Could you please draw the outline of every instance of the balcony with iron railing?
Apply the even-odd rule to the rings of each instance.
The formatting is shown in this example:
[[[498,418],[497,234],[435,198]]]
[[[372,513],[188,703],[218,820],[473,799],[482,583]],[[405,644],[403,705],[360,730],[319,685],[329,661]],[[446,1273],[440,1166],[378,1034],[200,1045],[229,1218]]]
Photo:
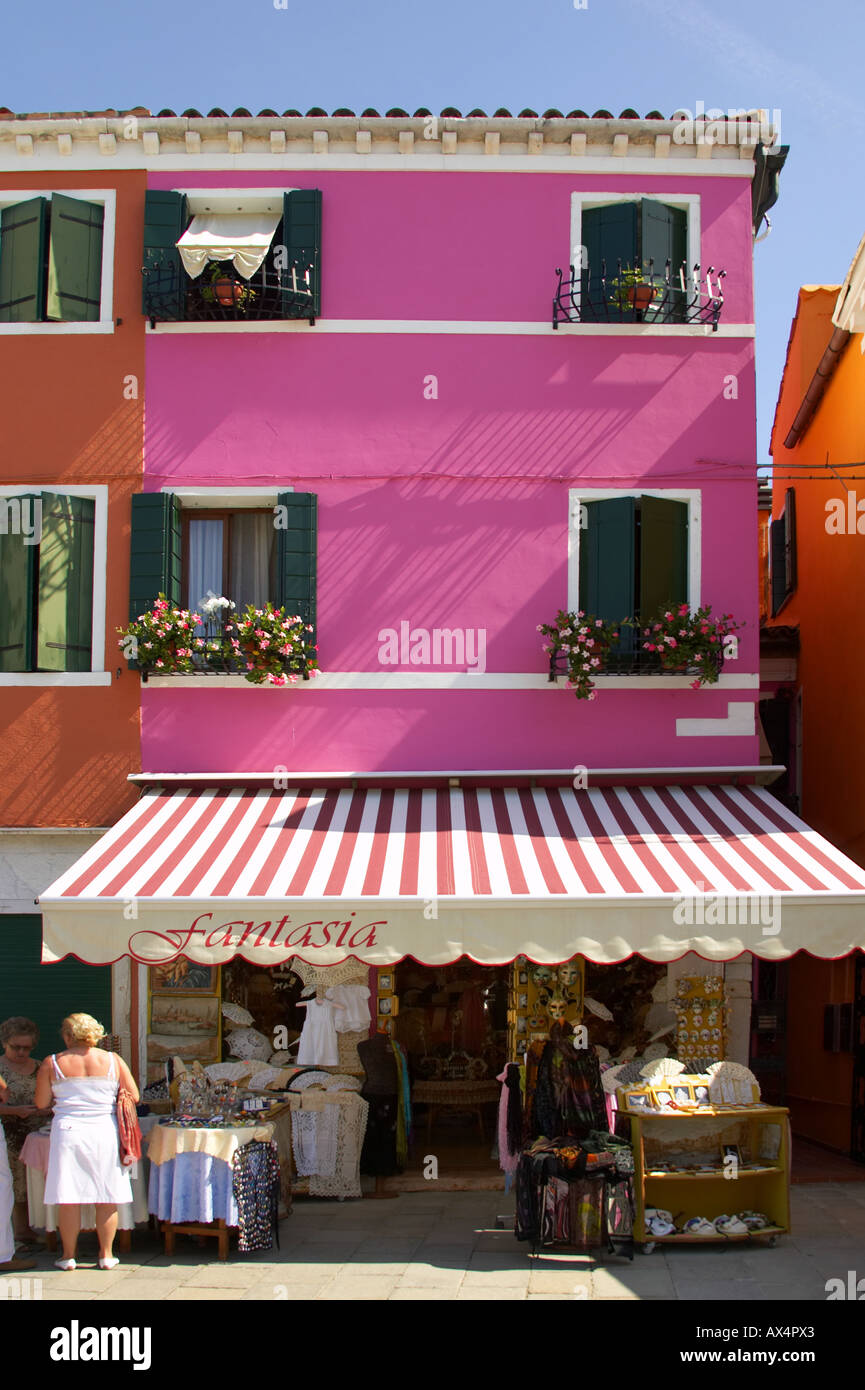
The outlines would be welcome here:
[[[703,276],[698,263],[690,273],[684,261],[676,271],[668,259],[662,273],[655,272],[654,260],[649,260],[642,271],[619,261],[609,268],[606,261],[601,261],[600,273],[570,265],[568,278],[557,268],[557,286],[553,301],[552,325],[555,330],[560,323],[579,324],[705,325],[716,332],[722,311],[724,271],[717,272],[711,265]]]
[[[192,279],[174,263],[161,264],[153,257],[141,273],[146,274],[145,310],[153,326],[158,322],[239,322],[297,320],[305,319],[313,325],[316,317],[315,287],[317,268],[313,262],[294,257],[286,267],[276,267],[271,256],[248,280],[238,274],[231,261],[211,262],[200,277]]]

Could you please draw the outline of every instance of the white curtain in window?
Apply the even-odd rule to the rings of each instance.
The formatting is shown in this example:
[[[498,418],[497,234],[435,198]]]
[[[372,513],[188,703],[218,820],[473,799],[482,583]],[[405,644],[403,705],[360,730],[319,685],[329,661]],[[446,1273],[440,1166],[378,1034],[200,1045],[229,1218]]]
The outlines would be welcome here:
[[[199,519],[191,518],[189,527],[188,584],[188,605],[195,610],[208,596],[223,596],[223,521],[219,519]]]
[[[200,275],[210,261],[232,261],[238,274],[247,280],[260,268],[266,256],[281,218],[281,213],[264,213],[195,214],[190,225],[176,243],[185,269],[192,279]]]
[[[238,512],[232,518],[230,550],[231,549],[232,598],[240,611],[249,603],[259,608],[274,597],[275,555],[275,531],[272,514]]]

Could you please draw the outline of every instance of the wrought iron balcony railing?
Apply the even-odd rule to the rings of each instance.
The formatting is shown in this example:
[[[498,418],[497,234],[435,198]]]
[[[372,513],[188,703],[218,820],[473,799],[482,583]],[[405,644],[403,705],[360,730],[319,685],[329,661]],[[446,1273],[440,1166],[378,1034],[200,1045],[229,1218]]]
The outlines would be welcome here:
[[[700,666],[684,663],[674,667],[662,665],[659,653],[646,651],[640,645],[629,650],[627,646],[623,648],[613,647],[603,657],[601,667],[596,670],[596,676],[614,675],[621,676],[665,676],[700,675]],[[552,683],[559,679],[565,679],[568,675],[566,654],[560,650],[550,654],[548,681]],[[723,656],[720,652],[716,665],[719,675],[724,663]]]
[[[146,665],[138,658],[142,681],[146,682],[149,677],[206,677],[216,675],[247,675],[247,657],[232,646],[229,638],[221,634],[206,636],[206,648],[195,651],[191,659],[191,669],[156,668],[152,665]],[[284,675],[295,675],[304,680],[310,680],[309,669],[301,656],[283,658],[280,664]]]
[[[560,322],[573,323],[702,324],[717,330],[723,304],[723,282],[726,271],[717,272],[711,265],[703,276],[698,263],[689,274],[685,262],[675,271],[667,260],[662,274],[655,271],[654,262],[649,259],[646,270],[638,271],[619,261],[610,270],[602,260],[600,274],[571,265],[567,279],[560,268],[555,269],[558,281],[553,301],[552,327],[557,328]]]
[[[266,320],[307,319],[312,324],[316,321],[313,286],[315,266],[298,261],[286,268],[277,269],[266,263],[248,280],[238,275],[231,264],[227,263],[216,281],[205,274],[193,280],[173,266],[147,266],[142,273],[146,274],[146,312],[152,322],[262,321]]]

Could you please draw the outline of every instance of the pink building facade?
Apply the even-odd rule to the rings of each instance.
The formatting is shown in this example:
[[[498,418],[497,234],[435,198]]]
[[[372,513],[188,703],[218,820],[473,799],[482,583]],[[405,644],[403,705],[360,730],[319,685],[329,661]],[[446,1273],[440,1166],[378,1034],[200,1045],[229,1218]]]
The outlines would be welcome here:
[[[154,322],[147,336],[144,490],[174,492],[182,507],[231,506],[234,489],[269,507],[286,488],[317,496],[317,638],[322,675],[315,681],[281,689],[251,687],[238,675],[151,678],[142,688],[142,771],[358,773],[663,769],[667,775],[752,769],[760,762],[754,712],[758,690],[752,190],[753,162],[728,149],[697,158],[698,147],[674,146],[666,159],[634,142],[657,122],[636,123],[621,172],[611,173],[600,122],[593,125],[584,158],[516,155],[464,156],[456,170],[416,148],[398,168],[392,155],[371,155],[299,157],[276,177],[253,168],[152,171],[147,187],[201,199],[214,189],[238,202],[296,187],[321,190],[321,307],[316,322]],[[687,510],[687,602],[734,614],[745,627],[717,685],[694,690],[686,677],[635,672],[600,677],[594,702],[576,701],[563,679],[550,683],[538,625],[579,605],[580,508],[599,498],[647,496],[679,501]],[[577,260],[587,212],[649,201],[679,209],[686,227],[688,267],[698,261],[701,291],[724,285],[717,324],[663,320],[551,322],[557,268]]]

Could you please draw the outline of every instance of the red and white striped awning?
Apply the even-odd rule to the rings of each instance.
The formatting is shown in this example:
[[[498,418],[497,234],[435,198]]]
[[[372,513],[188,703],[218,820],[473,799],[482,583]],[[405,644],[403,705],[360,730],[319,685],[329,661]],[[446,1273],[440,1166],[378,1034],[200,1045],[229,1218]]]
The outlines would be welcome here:
[[[637,953],[660,962],[693,950],[710,959],[727,960],[747,950],[768,959],[784,958],[800,948],[833,959],[865,944],[865,872],[762,789],[721,787],[293,789],[210,787],[148,789],[130,812],[42,896],[45,960],[71,955],[102,963],[126,955],[151,963],[179,955],[214,964],[238,955],[269,965],[294,956],[325,965],[354,957],[383,966],[407,956],[440,965],[466,955],[484,964],[502,963],[520,955],[551,964],[581,953],[596,961],[614,961]]]

